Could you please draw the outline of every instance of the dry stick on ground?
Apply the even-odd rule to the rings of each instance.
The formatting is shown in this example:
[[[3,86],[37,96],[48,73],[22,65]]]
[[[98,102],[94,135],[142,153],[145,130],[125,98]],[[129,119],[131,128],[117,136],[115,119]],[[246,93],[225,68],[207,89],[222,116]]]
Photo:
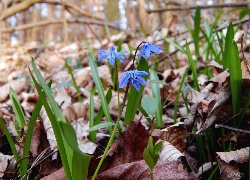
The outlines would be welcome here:
[[[232,127],[227,125],[219,124],[215,124],[215,128],[224,128],[232,130],[238,132],[250,134],[250,131],[245,130]]]
[[[64,23],[64,20],[47,20],[45,21],[38,22],[34,23],[31,23],[20,26],[13,27],[9,28],[1,29],[0,31],[3,32],[9,32],[21,30],[32,28],[40,26],[46,26],[52,24],[60,24]],[[113,29],[116,29],[115,25],[113,23],[100,21],[98,20],[92,20],[81,18],[70,18],[72,19],[67,19],[67,22],[70,23],[80,23],[93,24],[102,26],[106,25]]]
[[[234,26],[238,25],[242,23],[248,22],[250,19],[250,18],[246,18],[244,19],[232,22],[233,27]],[[162,57],[158,62],[162,62],[163,61],[168,57],[173,55],[179,51],[177,48],[176,50]],[[229,26],[227,25],[224,26],[216,29],[212,32],[214,33],[218,31],[222,31],[222,30],[227,28]],[[194,42],[192,41],[187,42],[188,45]],[[203,39],[204,37],[205,36],[200,36],[199,39]],[[185,47],[185,46],[186,45],[182,46]]]
[[[202,9],[217,8],[221,8],[234,7],[232,8],[239,7],[246,7],[250,6],[250,3],[248,2],[239,2],[237,3],[228,3],[222,4],[206,5],[200,5],[201,10]],[[179,11],[195,9],[197,8],[197,5],[193,5],[195,6],[184,6],[168,8],[164,8],[151,10],[147,10],[147,13],[157,13],[167,11]]]
[[[19,12],[23,11],[27,9],[33,5],[37,3],[44,3],[58,5],[65,6],[66,8],[70,8],[72,9],[81,15],[85,17],[91,18],[93,19],[102,20],[101,18],[93,16],[92,14],[85,11],[81,9],[77,6],[72,3],[60,1],[44,0],[23,0],[22,2],[18,3],[11,7],[7,8],[5,12],[3,12],[2,16],[2,20],[3,20]]]

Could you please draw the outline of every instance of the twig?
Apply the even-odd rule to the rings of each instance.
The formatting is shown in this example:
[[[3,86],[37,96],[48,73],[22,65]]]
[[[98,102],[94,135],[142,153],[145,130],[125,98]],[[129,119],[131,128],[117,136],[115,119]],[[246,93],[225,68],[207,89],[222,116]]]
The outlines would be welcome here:
[[[23,30],[40,26],[46,26],[52,24],[63,24],[64,22],[64,20],[45,20],[47,21],[36,22],[14,27],[2,29],[0,31],[3,32],[11,32],[16,31]],[[70,23],[78,23],[93,24],[102,26],[106,25],[110,27],[111,28],[116,29],[115,25],[113,23],[100,21],[98,20],[92,20],[80,18],[70,18],[72,19],[67,19],[67,22]]]
[[[240,129],[225,125],[221,124],[215,124],[215,128],[224,128],[232,130],[237,132],[246,133],[250,134],[250,131]]]
[[[226,3],[222,4],[206,5],[200,5],[201,10],[202,9],[217,8],[221,8],[234,7],[232,8],[239,7],[246,7],[250,6],[250,3],[248,2],[239,2],[237,3]],[[147,10],[147,13],[157,13],[167,11],[180,11],[196,9],[197,7],[197,5],[193,5],[191,6],[184,6],[168,8],[155,9],[151,10]]]
[[[250,18],[244,18],[246,19],[239,20],[232,22],[232,25],[235,26],[239,24],[244,23],[250,20]],[[171,52],[168,54],[162,57],[159,61],[160,62],[164,61],[166,58],[173,55],[179,51],[177,48],[176,50],[175,50],[172,52]],[[214,33],[218,31],[222,31],[222,30],[227,28],[229,26],[227,25],[224,26],[216,29],[212,32]],[[194,42],[192,41],[194,40],[187,42],[188,45]],[[199,39],[203,39],[204,37],[203,35],[199,37]],[[182,46],[185,47],[185,46],[186,45]]]

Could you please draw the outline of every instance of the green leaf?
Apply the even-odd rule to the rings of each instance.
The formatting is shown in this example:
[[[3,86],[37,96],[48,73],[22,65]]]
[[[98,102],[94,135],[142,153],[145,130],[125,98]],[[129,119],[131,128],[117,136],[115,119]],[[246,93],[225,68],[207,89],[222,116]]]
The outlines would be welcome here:
[[[115,125],[115,123],[111,122],[103,122],[105,123],[101,123],[90,128],[89,131],[92,131],[97,130],[101,128],[107,128]]]
[[[250,9],[246,7],[245,8],[241,8],[243,9],[241,10],[239,15],[239,19],[242,19],[246,16],[250,14]]]
[[[71,154],[73,158],[73,152],[72,152],[69,150],[64,142],[64,140],[58,123],[55,116],[46,100],[47,99],[44,91],[42,91],[40,86],[31,72],[29,68],[29,70],[30,74],[38,92],[40,98],[42,102],[48,116],[52,125],[53,130],[54,132],[58,147],[59,152],[62,160],[63,168],[64,166],[65,175],[67,179],[72,179],[71,170],[72,170],[72,166],[69,166],[70,162],[72,162]],[[38,76],[41,80],[41,81],[45,82],[45,80],[44,80],[36,66],[35,66],[33,58],[32,59],[32,65],[34,66],[33,69],[35,70],[36,76]],[[50,90],[48,86],[47,87],[46,89]]]
[[[150,169],[154,169],[153,168],[155,164],[153,159],[150,155],[147,148],[145,148],[143,152],[143,157],[146,163],[149,167]]]
[[[162,121],[162,106],[160,93],[160,89],[159,84],[155,83],[150,83],[152,91],[153,97],[156,101],[157,103],[156,114],[155,112],[156,116],[156,125],[158,126],[162,126],[163,122]],[[154,70],[152,68],[150,71],[150,80],[159,80],[158,76]]]
[[[142,99],[141,104],[141,105],[145,111],[149,114],[154,115],[156,111],[157,105],[157,103],[155,99],[150,96],[145,94]]]
[[[88,57],[89,63],[91,70],[92,75],[98,92],[98,94],[100,98],[102,107],[106,118],[107,122],[111,122],[111,118],[108,107],[108,104],[105,97],[103,88],[98,72],[96,67],[94,55],[92,50],[89,46],[86,40],[85,41],[86,45],[89,51],[89,53]],[[109,129],[110,135],[112,131],[112,130],[110,127]]]
[[[9,131],[5,123],[4,124],[4,120],[0,117],[0,125],[2,128],[2,129],[6,136],[10,146],[12,152],[16,161],[17,162],[18,162],[20,158],[18,154],[17,150],[15,146],[15,144]],[[20,174],[24,175],[25,172],[22,172],[22,170],[20,170],[21,172]]]
[[[163,142],[161,141],[159,142],[156,144],[155,143],[153,150],[154,148],[154,155],[158,155],[161,150]]]
[[[233,47],[232,43],[234,38],[234,31],[233,27],[232,22],[229,24],[229,28],[228,26],[226,37],[224,50],[223,55],[223,69],[225,70],[229,68],[229,62],[231,58],[230,53],[230,52]]]
[[[94,125],[94,98],[95,88],[91,91],[90,95],[89,110],[89,126],[91,129]],[[90,134],[89,132],[89,135],[90,141],[94,142],[95,141],[95,137],[92,131]]]
[[[68,64],[66,60],[65,65],[68,70],[69,75],[70,73],[71,79],[72,81],[75,89],[77,93],[78,101],[81,102],[82,102],[82,99],[81,94],[76,82],[74,75],[73,74],[72,69]]]
[[[64,87],[74,87],[74,85],[70,82],[63,82],[61,83],[60,83],[56,85],[51,89],[54,89]]]
[[[154,156],[154,152],[153,139],[151,135],[148,140],[148,143],[147,148],[148,152],[152,158]]]
[[[197,91],[200,91],[198,80],[197,71],[197,61],[195,60],[193,60],[188,44],[186,42],[186,53],[188,57],[189,62],[191,66],[194,83],[194,86]]]
[[[96,115],[94,123],[94,126],[100,124],[102,118],[104,114],[102,106],[99,108],[99,110]],[[110,88],[107,93],[106,96],[107,103],[109,104],[111,100],[112,96],[112,92],[111,88]],[[91,138],[95,139],[96,137],[97,130],[94,130],[89,133],[94,135],[92,135],[93,137]]]
[[[78,147],[77,139],[75,131],[71,124],[68,124],[70,123],[60,121],[59,124],[60,126],[65,139],[69,145],[74,151],[73,159],[72,162],[73,162],[72,167],[72,171],[73,179],[87,179],[88,174],[88,170],[90,159],[91,161],[92,156],[86,154],[81,151]],[[80,166],[81,165],[83,166]]]
[[[234,41],[230,44],[233,44],[230,47],[229,58],[230,56],[229,63],[230,82],[230,83],[232,94],[232,100],[233,110],[234,114],[237,114],[240,110],[241,106],[241,102],[242,84],[242,77],[241,64],[238,49],[237,45]]]
[[[20,129],[24,127],[25,122],[26,122],[24,114],[22,110],[22,108],[18,99],[17,95],[14,90],[10,87],[9,92],[10,97],[14,112],[16,116],[16,119],[18,123]]]
[[[140,105],[140,102],[144,88],[144,86],[140,85],[140,89],[139,93],[132,85],[132,87],[129,94],[128,95],[128,101],[126,110],[125,115],[124,123],[128,125],[134,118],[139,105]],[[142,57],[138,65],[137,70],[142,71],[150,72],[149,71],[148,64],[147,60],[143,57]],[[144,76],[145,80],[147,80],[147,78],[148,77]]]
[[[182,78],[179,88],[177,92],[176,97],[174,104],[174,124],[178,123],[177,122],[177,117],[178,103],[179,98],[183,85],[187,78],[188,72],[190,68],[190,65],[189,65],[182,77]]]
[[[23,155],[23,157],[28,157],[29,155],[31,141],[33,133],[37,118],[39,117],[42,106],[42,103],[40,98],[39,98],[32,113],[31,117],[29,121],[27,130],[24,142]],[[29,159],[28,158],[24,158],[22,161],[21,167],[22,165],[25,173],[27,171]],[[51,82],[47,85],[50,87],[52,83],[52,81],[49,81]]]
[[[199,37],[200,29],[201,15],[200,8],[201,7],[197,6],[194,20],[194,25],[195,25],[193,33],[193,37],[195,46],[196,57],[198,58],[200,56],[199,51]]]

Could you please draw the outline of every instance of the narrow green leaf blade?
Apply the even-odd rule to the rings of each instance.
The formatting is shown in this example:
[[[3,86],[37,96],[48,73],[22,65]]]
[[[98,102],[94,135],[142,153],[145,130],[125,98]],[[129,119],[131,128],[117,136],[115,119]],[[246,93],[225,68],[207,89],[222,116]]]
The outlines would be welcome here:
[[[155,112],[156,116],[156,125],[158,126],[162,126],[163,122],[162,121],[162,106],[160,92],[160,88],[159,84],[155,83],[152,83],[150,84],[151,86],[153,96],[157,103],[156,114]],[[150,71],[150,80],[159,80],[158,76],[154,70],[152,68]]]
[[[107,128],[115,125],[115,123],[111,122],[103,122],[105,123],[101,123],[94,126],[89,129],[89,131],[93,131],[97,130],[101,128]]]
[[[72,171],[73,179],[87,179],[88,174],[88,170],[90,159],[91,161],[92,156],[86,154],[81,151],[78,147],[77,139],[75,131],[73,127],[69,123],[60,121],[59,124],[61,128],[65,139],[69,145],[74,151],[73,159],[72,162],[73,162],[72,167]],[[80,166],[81,163],[84,166]]]
[[[224,50],[223,55],[223,69],[225,70],[229,68],[229,63],[231,56],[230,57],[230,52],[233,47],[232,43],[234,38],[234,31],[233,27],[232,22],[229,24],[229,28],[228,26],[226,37]]]
[[[230,44],[232,44],[229,54],[230,55],[229,64],[230,79],[230,83],[232,94],[232,98],[233,110],[234,114],[237,114],[240,110],[241,106],[241,102],[242,84],[242,75],[241,64],[238,49],[237,45],[234,41]]]
[[[18,122],[19,128],[23,128],[26,121],[25,118],[24,114],[22,110],[21,105],[18,99],[17,95],[14,90],[10,87],[9,93],[13,108],[14,112],[15,113],[17,122]]]
[[[197,6],[194,20],[194,26],[195,24],[193,36],[194,40],[195,47],[196,57],[198,58],[200,56],[199,49],[199,41],[200,27],[201,17],[200,6]]]
[[[98,94],[100,98],[102,107],[106,118],[107,122],[111,122],[111,118],[108,107],[108,104],[105,97],[103,88],[98,72],[96,67],[95,60],[92,49],[89,46],[87,42],[86,43],[86,44],[90,53],[88,57],[89,63],[91,70],[92,75],[98,92]],[[109,129],[110,135],[112,131],[112,130],[110,127]]]

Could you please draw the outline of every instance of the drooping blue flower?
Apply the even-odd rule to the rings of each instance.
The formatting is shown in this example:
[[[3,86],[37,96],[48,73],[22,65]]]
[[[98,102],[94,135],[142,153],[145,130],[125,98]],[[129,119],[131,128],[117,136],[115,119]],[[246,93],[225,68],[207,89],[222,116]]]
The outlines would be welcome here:
[[[133,70],[129,70],[129,71],[124,72],[124,75],[123,73],[120,79],[119,88],[123,88],[129,83],[130,83],[134,86],[137,91],[141,90],[140,89],[140,84],[144,86],[146,86],[146,82],[144,78],[141,76],[145,76],[149,74],[148,73],[144,71]]]
[[[151,53],[160,54],[160,50],[164,50],[165,49],[161,46],[157,46],[150,44],[152,43],[146,42],[143,46],[140,52],[140,58],[139,58],[140,60],[143,55],[146,57],[147,60],[149,58]]]
[[[125,60],[121,55],[128,53],[125,51],[116,52],[115,47],[113,46],[111,46],[109,50],[110,51],[103,50],[101,49],[97,51],[99,52],[101,56],[98,59],[98,61],[100,61],[107,58],[109,61],[111,66],[113,66],[115,62],[116,58],[123,62],[125,62]]]

